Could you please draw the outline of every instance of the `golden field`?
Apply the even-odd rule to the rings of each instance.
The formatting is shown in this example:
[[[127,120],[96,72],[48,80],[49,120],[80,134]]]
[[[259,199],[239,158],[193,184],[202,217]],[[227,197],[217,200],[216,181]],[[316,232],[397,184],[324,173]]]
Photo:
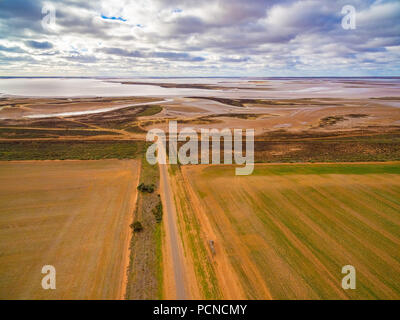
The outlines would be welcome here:
[[[102,160],[98,161],[42,161],[0,162],[0,299],[123,299],[126,283],[126,273],[129,257],[130,226],[135,205],[140,162],[135,160]],[[43,265],[53,265],[56,269],[56,290],[43,290],[40,282],[44,276],[41,272]]]

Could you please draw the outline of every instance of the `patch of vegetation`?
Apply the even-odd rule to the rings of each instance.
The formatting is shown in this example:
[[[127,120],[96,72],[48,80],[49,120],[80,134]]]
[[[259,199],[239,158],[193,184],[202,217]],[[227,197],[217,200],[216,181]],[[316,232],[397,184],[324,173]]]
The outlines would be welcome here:
[[[288,106],[303,105],[305,104],[310,105],[314,105],[316,106],[329,104],[329,98],[317,99],[308,98],[296,99],[276,99],[272,100],[262,99],[235,99],[212,97],[187,97],[189,98],[210,100],[225,104],[230,105],[237,107],[246,107],[246,105],[260,105],[283,106]],[[321,101],[326,99],[326,102]]]
[[[273,162],[280,163],[311,162],[360,162],[383,161],[396,161],[400,160],[400,130],[391,130],[386,132],[371,130],[339,131],[332,132],[318,131],[291,132],[284,130],[269,132],[261,136],[257,136],[254,145],[254,159],[256,163],[269,163]],[[220,151],[220,157],[221,163],[223,162],[224,148],[224,144],[221,140]],[[178,142],[178,148],[184,143]],[[200,141],[197,148],[201,149]],[[244,154],[245,142],[242,149]],[[199,162],[201,154],[199,151]],[[211,140],[209,143],[211,149]]]
[[[363,137],[365,138],[355,140],[354,138],[321,140],[309,141],[291,141],[286,142],[280,141],[255,141],[255,161],[258,162],[358,162],[381,161],[395,161],[400,160],[400,140],[388,138],[384,139],[376,139],[372,137]]]
[[[354,114],[347,114],[346,117],[355,118],[361,118],[368,117],[368,114],[365,114],[358,113]]]
[[[224,113],[222,114],[215,114],[204,116],[199,117],[192,119],[180,119],[179,118],[178,123],[183,124],[210,124],[221,123],[222,121],[216,118],[228,117],[231,118],[236,118],[248,120],[255,120],[263,116],[267,116],[267,114],[263,114],[241,113]]]
[[[155,235],[156,249],[156,254],[157,268],[156,266],[158,289],[157,294],[157,298],[160,300],[164,299],[163,298],[163,261],[162,242],[165,235],[163,231],[162,225],[160,222],[156,227]]]
[[[0,126],[5,127],[19,127],[42,128],[58,128],[63,129],[72,128],[70,129],[79,128],[89,128],[89,126],[85,124],[78,122],[70,121],[59,118],[47,118],[43,119],[6,119],[0,120]]]
[[[355,164],[347,163],[345,164],[295,164],[285,165],[263,166],[256,166],[253,175],[277,175],[300,174],[302,175],[315,174],[319,175],[324,174],[355,174],[359,175],[370,174],[400,174],[400,163],[394,164]]]
[[[74,129],[56,130],[36,129],[14,128],[0,128],[0,138],[17,139],[42,138],[57,138],[61,136],[85,136],[108,135],[120,135],[120,133],[110,131],[94,130],[82,130]]]
[[[159,119],[154,119],[147,121],[141,121],[140,123],[142,127],[143,127],[156,124],[161,124],[166,123],[172,120],[179,120],[177,119],[171,119],[173,118],[167,119],[161,119],[157,118]]]
[[[145,116],[151,116],[159,113],[163,110],[162,106],[156,105],[150,105],[152,106],[145,107],[145,109],[137,114],[136,116],[138,117]]]
[[[240,99],[230,99],[226,98],[208,97],[187,97],[189,98],[198,99],[202,99],[215,101],[224,104],[231,105],[237,107],[245,107],[243,101]],[[252,101],[254,100],[249,100]]]
[[[208,116],[202,116],[204,117],[200,117],[192,119],[180,119],[178,120],[178,124],[198,124],[196,125],[203,124],[213,124],[222,122],[220,120],[212,119]]]
[[[135,233],[140,232],[143,230],[143,227],[140,221],[135,221],[130,227],[132,228]]]
[[[250,120],[255,120],[263,116],[269,116],[269,114],[264,114],[246,113],[228,113],[224,114],[218,114],[206,116],[208,118],[227,117],[237,118],[241,119]]]
[[[134,221],[140,221],[143,227],[141,232],[134,232],[132,237],[130,249],[130,263],[128,271],[128,282],[126,294],[126,299],[138,300],[162,298],[162,233],[162,224],[156,221],[154,213],[160,203],[160,199],[158,193],[154,192],[159,187],[159,174],[158,165],[150,165],[147,161],[143,152],[140,181],[141,190],[143,186],[154,188],[153,192],[138,192],[137,206],[134,216]]]
[[[400,127],[396,128],[396,127],[387,128],[381,127],[374,127],[370,126],[348,131],[326,131],[306,130],[298,132],[296,131],[290,131],[283,129],[265,132],[264,134],[256,136],[254,140],[263,141],[286,141],[284,142],[293,141],[321,140],[331,141],[346,140],[363,141],[368,140],[377,142],[383,139],[389,141],[397,141],[400,137]]]
[[[400,97],[373,97],[375,98],[371,98],[369,99],[382,100],[386,100],[390,101],[393,100],[395,101],[400,100]]]
[[[137,125],[131,125],[133,126],[124,127],[124,130],[128,132],[135,133],[144,133],[148,132]]]
[[[337,115],[335,116],[328,116],[320,119],[320,122],[319,127],[323,127],[335,125],[336,123],[347,120],[344,116]]]
[[[160,223],[162,221],[163,213],[163,209],[162,204],[160,199],[159,202],[155,208],[152,211],[155,217],[157,223]],[[160,195],[157,196],[160,198]]]
[[[0,141],[0,160],[63,160],[69,159],[88,160],[111,159],[130,159],[137,158],[143,153],[144,147],[144,142],[140,141],[76,141],[71,140],[67,141],[16,141],[12,142]]]
[[[100,113],[75,116],[68,118],[69,119],[81,122],[88,124],[102,127],[107,128],[121,129],[130,125],[135,120],[138,113],[144,110],[144,106],[130,106],[114,110]]]
[[[334,125],[337,123],[348,120],[348,118],[361,118],[368,117],[368,115],[366,114],[357,113],[353,114],[342,115],[328,116],[320,119],[320,122],[319,127],[325,127]]]
[[[124,81],[126,82],[121,82],[121,84],[130,85],[145,85],[158,86],[164,88],[188,88],[197,89],[214,90],[221,89],[224,87],[220,87],[212,85],[202,84],[193,84],[163,83],[156,83],[140,82]]]
[[[142,184],[141,182],[137,188],[138,190],[142,192],[153,193],[155,189],[155,185],[153,184],[151,184],[147,185],[142,182]]]

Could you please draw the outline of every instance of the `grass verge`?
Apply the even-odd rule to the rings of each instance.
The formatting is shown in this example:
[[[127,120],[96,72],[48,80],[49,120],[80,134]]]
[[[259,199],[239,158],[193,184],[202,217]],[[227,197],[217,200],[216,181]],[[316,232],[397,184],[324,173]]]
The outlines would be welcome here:
[[[170,175],[173,180],[174,199],[178,213],[178,226],[184,248],[185,256],[191,260],[194,271],[202,299],[212,300],[223,299],[222,294],[219,287],[212,260],[206,248],[207,240],[202,233],[199,222],[194,212],[190,202],[190,198],[185,185],[179,165],[170,165]]]
[[[140,221],[144,230],[133,234],[130,247],[130,263],[128,271],[128,281],[126,295],[127,300],[135,300],[162,299],[162,294],[163,290],[162,283],[162,222],[157,222],[153,212],[160,203],[160,198],[157,192],[159,185],[159,170],[157,165],[150,165],[143,154],[140,180],[140,184],[155,186],[155,192],[143,192],[139,191],[137,205],[134,215],[134,221]]]

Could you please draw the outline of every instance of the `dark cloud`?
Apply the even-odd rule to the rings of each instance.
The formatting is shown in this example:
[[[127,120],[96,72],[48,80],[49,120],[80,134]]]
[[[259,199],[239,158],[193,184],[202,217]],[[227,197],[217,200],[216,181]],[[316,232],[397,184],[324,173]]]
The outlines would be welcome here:
[[[102,52],[106,54],[119,56],[126,57],[142,58],[145,57],[141,52],[137,51],[132,51],[119,48],[104,48],[97,50],[100,52]]]
[[[17,46],[8,47],[1,45],[0,46],[0,51],[10,52],[17,53],[23,53],[26,51]]]
[[[30,63],[34,63],[38,61],[32,57],[27,55],[21,56],[7,56],[0,53],[0,63],[3,64],[7,64],[15,62]]]
[[[84,55],[78,54],[76,55],[67,56],[63,57],[63,58],[69,61],[80,63],[96,63],[98,60],[95,56],[91,55]]]
[[[246,62],[250,60],[250,58],[249,57],[237,58],[225,57],[221,57],[220,60],[221,62],[228,63],[237,63]]]
[[[205,58],[198,56],[193,56],[187,53],[173,52],[155,52],[149,55],[152,57],[161,58],[163,58],[168,60],[177,61],[187,61],[198,62],[205,61]]]
[[[41,15],[42,1],[38,0],[0,0],[0,18],[12,19],[17,18],[21,18],[31,20],[40,19]]]
[[[38,49],[45,50],[53,48],[53,44],[47,41],[39,42],[41,41],[28,40],[30,41],[25,41],[25,45],[29,47],[34,49]]]
[[[211,27],[212,26],[207,25],[201,18],[193,16],[188,16],[184,17],[180,17],[168,24],[171,29],[171,32],[178,35],[184,35],[203,32],[207,29]]]
[[[193,56],[187,53],[175,52],[141,52],[136,50],[132,51],[119,48],[103,48],[98,50],[98,51],[106,54],[120,56],[124,57],[139,58],[160,58],[173,61],[185,61],[200,62],[206,60],[202,57],[198,56]]]

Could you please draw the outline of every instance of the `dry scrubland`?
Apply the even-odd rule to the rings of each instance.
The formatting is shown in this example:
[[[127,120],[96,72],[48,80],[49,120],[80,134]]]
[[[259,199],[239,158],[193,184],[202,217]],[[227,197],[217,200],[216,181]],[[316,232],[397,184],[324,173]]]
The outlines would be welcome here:
[[[131,232],[129,228],[134,210],[139,170],[139,162],[134,160],[103,160],[99,161],[50,161],[4,162],[0,163],[0,250],[0,299],[116,299],[123,298],[126,283],[125,274],[128,263],[128,249]],[[41,285],[41,267],[47,264],[55,266],[57,273],[57,290],[42,290]]]
[[[186,209],[185,217],[180,216],[180,228],[183,238],[188,240],[185,246],[192,253],[194,264],[193,270],[199,283],[201,296],[208,297],[270,299],[400,299],[400,162],[381,164],[311,164],[257,165],[252,176],[235,177],[233,166],[182,166],[183,178],[175,180],[188,192],[175,194],[177,205]],[[341,267],[348,264],[355,266],[357,271],[357,290],[344,291],[341,287]],[[216,253],[213,257],[208,244],[208,240],[214,240]],[[195,233],[202,239],[189,241]]]

